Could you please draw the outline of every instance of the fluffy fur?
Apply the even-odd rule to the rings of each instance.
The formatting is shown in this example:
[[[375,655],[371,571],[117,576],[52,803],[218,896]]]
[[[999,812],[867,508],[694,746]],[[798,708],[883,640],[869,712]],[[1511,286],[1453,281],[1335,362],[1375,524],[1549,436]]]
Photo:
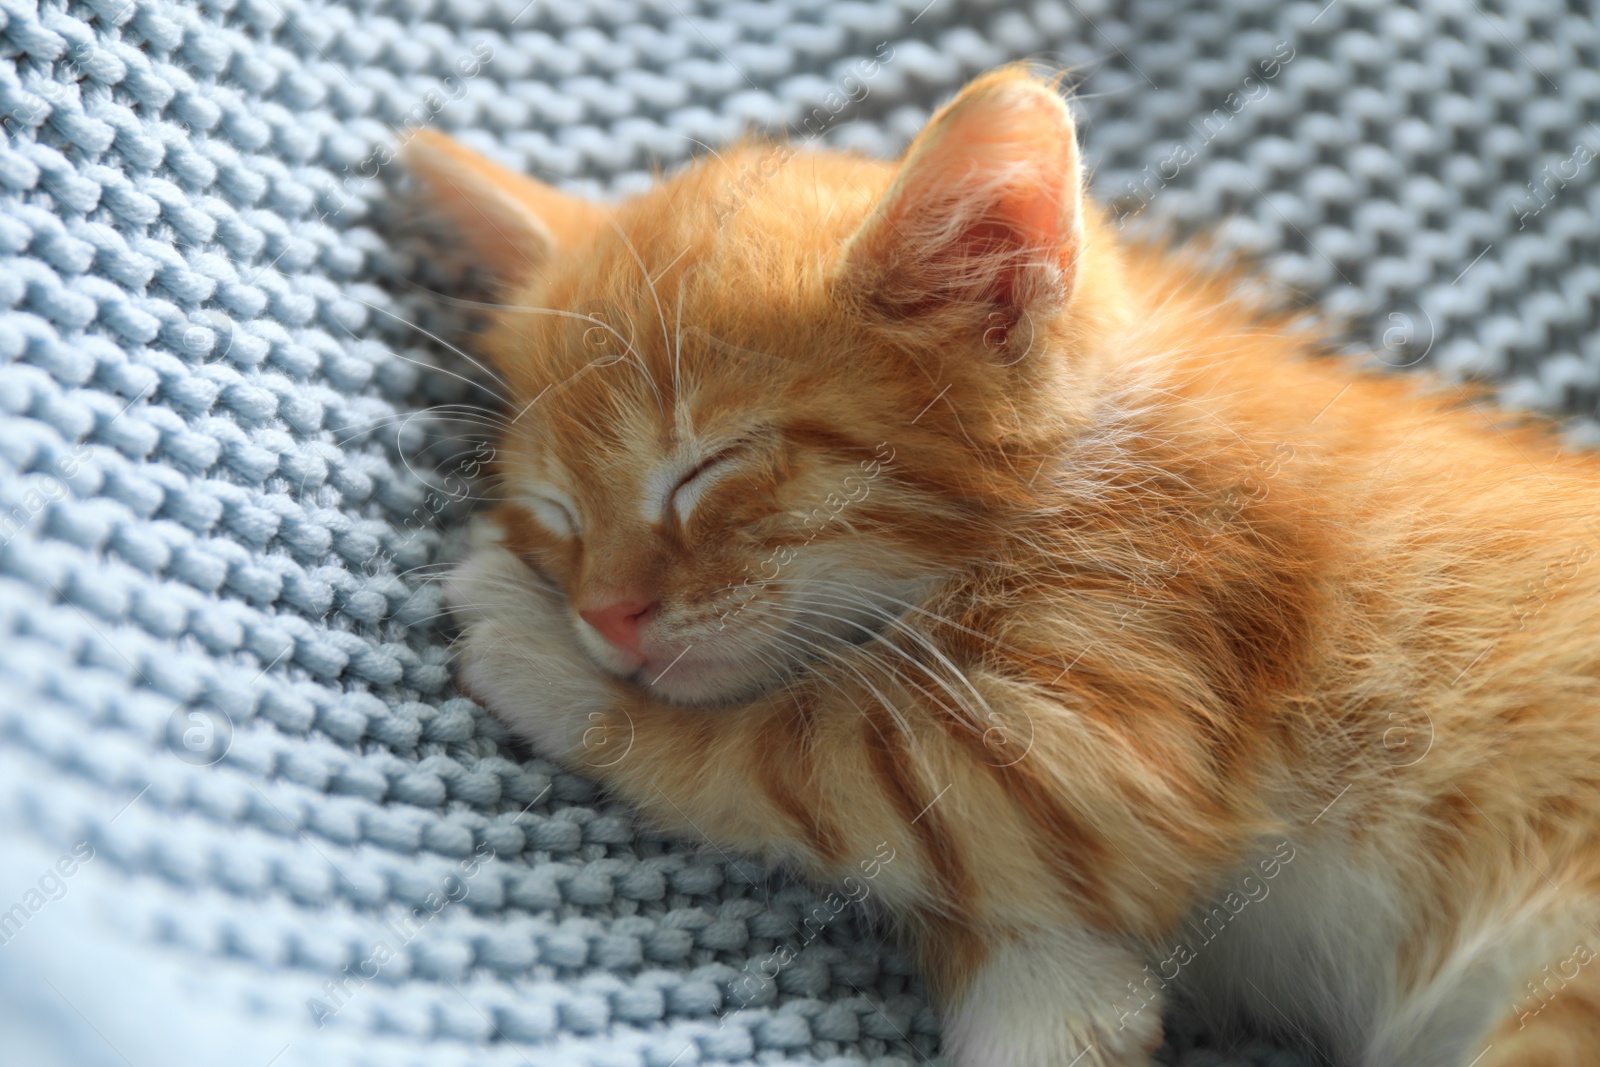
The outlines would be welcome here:
[[[981,78],[936,116],[899,165],[752,144],[703,161],[615,208],[580,203],[429,134],[407,153],[422,191],[505,288],[483,348],[506,391],[506,425],[497,444],[499,500],[448,586],[462,625],[462,683],[549,756],[598,779],[662,826],[834,880],[890,847],[872,890],[897,916],[946,1015],[946,1049],[959,1067],[1149,1064],[1164,1002],[1183,997],[1220,1027],[1243,1026],[1315,1047],[1326,1062],[1374,1067],[1577,1066],[1600,1056],[1600,847],[1600,530],[1593,523],[1600,462],[1420,380],[1362,375],[1238,295],[1239,285],[1158,250],[1124,246],[1083,195],[1072,117],[1052,85],[1012,68]]]

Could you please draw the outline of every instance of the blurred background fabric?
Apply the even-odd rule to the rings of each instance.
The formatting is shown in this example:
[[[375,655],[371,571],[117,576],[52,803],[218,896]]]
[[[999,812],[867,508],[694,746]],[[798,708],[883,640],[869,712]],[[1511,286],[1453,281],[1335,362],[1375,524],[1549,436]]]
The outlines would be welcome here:
[[[1600,34],[1589,5],[1548,0],[1184,0],[701,2],[697,0],[69,0],[0,0],[0,1059],[25,1065],[616,1065],[925,1063],[936,1055],[938,1024],[909,961],[856,909],[812,923],[820,895],[705,843],[654,836],[583,780],[530,757],[450,681],[448,629],[430,570],[475,494],[482,394],[443,341],[461,342],[461,305],[433,295],[450,273],[416,250],[393,208],[393,145],[424,124],[575,192],[612,198],[752,130],[892,157],[965,79],[1022,57],[1072,72],[1095,192],[1129,232],[1206,231],[1259,259],[1279,287],[1343,320],[1376,362],[1489,382],[1511,406],[1567,415],[1574,445],[1594,441],[1600,386]],[[1188,1065],[1301,1063],[1265,1045],[1217,1051],[1176,1016],[1168,1055]]]

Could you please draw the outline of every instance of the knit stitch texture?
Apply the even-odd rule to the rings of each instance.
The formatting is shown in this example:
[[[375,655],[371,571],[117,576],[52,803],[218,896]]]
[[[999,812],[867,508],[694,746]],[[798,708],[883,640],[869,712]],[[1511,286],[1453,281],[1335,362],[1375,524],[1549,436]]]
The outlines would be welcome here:
[[[863,915],[714,847],[653,836],[582,780],[528,755],[450,681],[448,633],[427,569],[472,501],[477,393],[446,344],[464,325],[390,210],[391,147],[417,125],[438,125],[502,161],[589,196],[617,196],[754,128],[891,156],[965,79],[1001,62],[1027,57],[1074,71],[1095,190],[1128,227],[1214,230],[1226,246],[1258,254],[1274,280],[1350,321],[1381,362],[1497,381],[1506,403],[1572,414],[1576,441],[1600,438],[1600,34],[1591,13],[1555,0],[1128,0],[777,0],[199,0],[0,0],[0,693],[0,1061],[44,1065],[615,1065],[923,1063],[936,1055],[938,1024],[911,965]],[[1216,1052],[1177,1017],[1168,1054],[1187,1066],[1301,1063],[1265,1046]],[[758,975],[749,1004],[729,992],[740,975]]]

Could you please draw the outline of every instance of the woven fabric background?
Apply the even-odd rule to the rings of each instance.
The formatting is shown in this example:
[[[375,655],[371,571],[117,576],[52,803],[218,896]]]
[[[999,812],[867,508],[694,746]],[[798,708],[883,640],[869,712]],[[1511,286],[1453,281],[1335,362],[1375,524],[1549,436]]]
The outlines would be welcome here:
[[[1600,437],[1600,34],[1588,5],[1551,0],[1278,0],[701,2],[697,0],[256,0],[0,0],[0,710],[0,1062],[34,1065],[614,1065],[922,1063],[937,1053],[937,1022],[906,959],[856,913],[805,928],[818,895],[709,847],[650,836],[581,780],[519,753],[496,723],[452,688],[438,594],[425,572],[470,500],[472,433],[444,406],[473,400],[440,336],[460,325],[415,284],[419,255],[391,226],[385,146],[424,123],[578,192],[614,196],[753,127],[892,155],[966,78],[1023,56],[1075,71],[1096,190],[1130,226],[1217,230],[1226,245],[1259,253],[1276,281],[1352,321],[1385,363],[1497,380],[1508,403],[1573,414],[1575,440]],[[1264,1047],[1214,1053],[1175,1018],[1173,1055],[1188,1065],[1299,1062]],[[751,1005],[733,1011],[728,981],[773,959],[787,960]]]

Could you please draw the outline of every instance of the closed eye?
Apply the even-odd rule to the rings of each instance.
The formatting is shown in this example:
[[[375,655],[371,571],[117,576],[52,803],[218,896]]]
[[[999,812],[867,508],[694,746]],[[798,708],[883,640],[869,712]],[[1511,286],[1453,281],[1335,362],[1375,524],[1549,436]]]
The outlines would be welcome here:
[[[576,537],[580,529],[579,524],[570,507],[563,502],[547,496],[534,495],[526,498],[528,509],[539,523],[559,536],[570,538]]]
[[[721,451],[702,461],[685,475],[678,483],[671,494],[671,507],[681,522],[686,520],[705,493],[737,463],[740,449],[730,448]]]

